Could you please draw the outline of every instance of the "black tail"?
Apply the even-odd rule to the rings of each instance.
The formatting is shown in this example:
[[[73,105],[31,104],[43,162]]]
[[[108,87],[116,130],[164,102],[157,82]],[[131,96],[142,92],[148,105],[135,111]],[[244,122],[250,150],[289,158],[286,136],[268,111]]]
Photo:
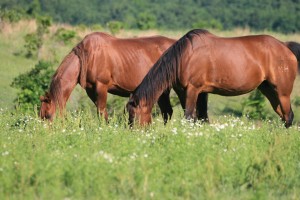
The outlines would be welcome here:
[[[133,97],[134,101],[138,104],[139,100],[142,99],[146,100],[148,105],[153,104],[162,93],[164,91],[169,88],[173,86],[173,84],[177,81],[178,77],[179,69],[181,65],[181,57],[186,49],[188,41],[189,42],[193,43],[192,39],[194,35],[205,34],[209,32],[205,30],[199,29],[190,31],[181,38],[167,50],[165,52],[152,67],[139,86],[138,86],[133,93]]]
[[[300,74],[300,44],[296,42],[286,42],[286,46],[291,50],[296,57],[298,62],[298,71]]]

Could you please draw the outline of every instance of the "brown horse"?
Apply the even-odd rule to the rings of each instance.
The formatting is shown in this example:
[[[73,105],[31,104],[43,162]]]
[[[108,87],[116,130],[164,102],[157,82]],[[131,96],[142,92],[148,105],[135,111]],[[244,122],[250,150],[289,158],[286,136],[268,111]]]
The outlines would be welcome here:
[[[72,91],[78,82],[85,90],[88,96],[93,101],[97,108],[98,113],[107,120],[108,117],[106,109],[107,93],[109,93],[125,97],[129,97],[130,93],[138,86],[151,67],[158,59],[166,49],[170,47],[176,40],[161,36],[126,39],[119,39],[104,33],[96,32],[86,36],[64,59],[58,68],[52,79],[50,86],[50,90],[45,95],[40,97],[41,102],[40,117],[46,119],[53,120],[57,106],[61,114]],[[158,101],[165,123],[173,113],[169,98],[169,90],[166,90],[161,96]]]
[[[136,118],[140,124],[146,124],[151,122],[151,117],[150,113],[153,105],[165,89],[173,87],[181,100],[182,104],[185,104],[185,116],[189,119],[202,118],[207,119],[207,93],[212,93],[227,96],[233,96],[247,93],[257,88],[267,97],[276,113],[281,117],[287,127],[291,126],[293,119],[293,114],[290,102],[290,96],[297,73],[297,62],[300,58],[300,44],[294,42],[284,43],[268,35],[247,36],[243,37],[227,38],[218,37],[205,30],[198,29],[190,31],[169,48],[163,55],[154,65],[134,92],[127,105],[129,113],[129,121],[132,122]]]

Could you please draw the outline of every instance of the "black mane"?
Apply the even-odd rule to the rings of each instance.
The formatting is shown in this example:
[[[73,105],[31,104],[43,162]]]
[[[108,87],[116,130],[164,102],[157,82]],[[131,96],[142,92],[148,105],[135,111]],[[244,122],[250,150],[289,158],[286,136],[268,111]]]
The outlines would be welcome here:
[[[132,97],[134,101],[138,103],[142,99],[146,101],[147,105],[151,105],[155,103],[160,95],[167,89],[172,87],[176,82],[178,78],[179,73],[179,69],[181,65],[181,57],[186,49],[189,42],[193,45],[193,35],[198,35],[210,33],[206,30],[200,29],[196,29],[190,31],[181,38],[167,50],[165,52],[152,67],[139,86],[135,90]]]

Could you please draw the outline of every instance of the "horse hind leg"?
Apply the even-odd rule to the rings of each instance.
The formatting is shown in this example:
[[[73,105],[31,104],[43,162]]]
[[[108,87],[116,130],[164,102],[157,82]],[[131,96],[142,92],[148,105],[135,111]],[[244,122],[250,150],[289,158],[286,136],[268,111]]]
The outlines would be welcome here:
[[[163,118],[164,122],[165,125],[169,119],[171,119],[173,112],[173,111],[170,100],[169,96],[170,92],[170,90],[166,90],[166,92],[165,90],[161,96],[160,96],[158,100],[158,104],[160,108]]]
[[[107,86],[99,82],[97,82],[96,87],[96,101],[95,103],[97,107],[97,108],[98,115],[101,119],[103,116],[107,123],[108,121],[108,115],[106,107],[107,99]]]

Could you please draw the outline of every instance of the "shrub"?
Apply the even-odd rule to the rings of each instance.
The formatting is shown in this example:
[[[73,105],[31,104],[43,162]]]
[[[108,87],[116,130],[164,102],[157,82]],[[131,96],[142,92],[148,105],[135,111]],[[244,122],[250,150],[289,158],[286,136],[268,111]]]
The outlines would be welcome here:
[[[218,30],[222,30],[223,28],[223,27],[222,23],[215,19],[210,19],[212,20],[208,20],[206,21],[202,20],[197,22],[192,25],[194,29],[195,28],[206,28],[210,29],[210,28]]]
[[[65,42],[63,43],[65,44],[69,44],[76,36],[76,32],[72,30],[68,30],[64,28],[60,28],[56,31],[55,36],[59,41]]]
[[[40,16],[38,17],[37,18],[37,26],[38,24],[37,30],[37,34],[40,36],[38,37],[42,37],[44,34],[49,33],[49,28],[52,24],[52,18],[47,16]]]
[[[24,36],[25,44],[24,46],[27,52],[26,53],[26,57],[30,58],[33,57],[37,56],[39,51],[43,44],[43,36],[47,33],[49,32],[49,27],[50,27],[52,23],[52,19],[49,17],[38,17],[36,21],[38,26],[37,29],[38,30],[34,33],[27,34]]]
[[[95,24],[93,25],[89,28],[93,31],[99,31],[103,30],[103,28],[101,24]]]
[[[295,106],[299,107],[300,105],[300,96],[296,96],[293,102]]]
[[[37,55],[37,51],[41,48],[42,44],[42,41],[40,37],[35,33],[29,33],[31,34],[27,34],[24,36],[25,44],[24,46],[26,50],[26,52],[25,56],[28,58],[35,57]]]
[[[137,27],[142,30],[149,30],[147,29],[155,28],[156,26],[156,17],[154,15],[147,13],[143,13],[139,14],[139,15],[137,19]]]
[[[16,97],[15,102],[23,105],[24,107],[31,108],[35,105],[40,103],[39,100],[39,96],[45,92],[48,88],[48,85],[54,72],[52,68],[52,64],[51,62],[43,61],[39,61],[32,70],[23,74],[21,74],[15,78],[11,84],[11,86],[20,90],[17,94],[17,99]]]
[[[244,113],[248,116],[253,119],[265,119],[267,118],[267,114],[265,110],[265,99],[264,95],[258,90],[254,90],[250,95],[243,103],[243,113]]]
[[[18,10],[14,10],[2,9],[4,10],[0,10],[0,19],[4,21],[11,22],[9,23],[14,23],[20,21],[24,16],[24,11]]]
[[[123,23],[119,21],[111,21],[107,23],[107,27],[108,27],[111,33],[112,34],[114,35],[120,32],[120,31],[123,27]]]

